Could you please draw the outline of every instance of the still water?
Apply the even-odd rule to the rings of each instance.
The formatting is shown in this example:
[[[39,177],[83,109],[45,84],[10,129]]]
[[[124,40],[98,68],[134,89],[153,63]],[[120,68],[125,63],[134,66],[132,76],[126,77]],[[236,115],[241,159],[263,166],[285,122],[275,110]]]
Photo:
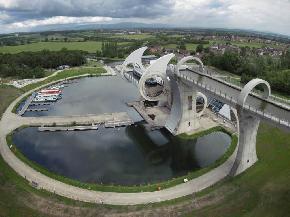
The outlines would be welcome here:
[[[61,116],[74,115],[97,114],[116,112],[127,112],[135,120],[140,120],[140,117],[134,109],[127,106],[125,102],[130,102],[139,99],[140,96],[137,88],[119,76],[104,76],[98,77],[83,78],[75,80],[75,83],[67,84],[69,85],[62,90],[62,98],[49,106],[45,105],[41,107],[48,108],[48,111],[40,112],[26,112],[23,116]],[[35,108],[35,106],[31,106],[30,108]],[[42,106],[36,106],[39,108]]]
[[[96,131],[68,132],[38,132],[37,128],[31,127],[17,131],[13,136],[13,141],[26,157],[53,172],[67,177],[85,182],[96,183],[128,185],[151,183],[167,180],[210,165],[225,153],[231,142],[230,136],[221,132],[216,132],[194,140],[184,140],[173,136],[164,129],[153,131],[147,131],[143,126],[142,119],[135,110],[127,106],[126,102],[138,100],[140,96],[136,87],[124,80],[118,76],[98,77],[78,79],[76,83],[69,84],[63,91],[63,98],[57,102],[45,107],[50,110],[43,112],[26,112],[24,116],[47,116],[100,114],[112,112],[121,112],[126,111],[137,124],[133,126],[111,129],[106,129],[102,126]]]
[[[64,132],[38,132],[36,128],[31,127],[17,131],[13,136],[13,141],[26,157],[53,172],[67,177],[85,182],[110,184],[131,185],[157,182],[167,180],[174,177],[184,175],[191,171],[208,166],[216,161],[226,151],[230,144],[231,140],[230,136],[221,132],[217,132],[192,140],[183,140],[177,137],[174,137],[165,130],[155,131],[146,131],[141,122],[133,126],[106,129],[101,126],[98,131]]]

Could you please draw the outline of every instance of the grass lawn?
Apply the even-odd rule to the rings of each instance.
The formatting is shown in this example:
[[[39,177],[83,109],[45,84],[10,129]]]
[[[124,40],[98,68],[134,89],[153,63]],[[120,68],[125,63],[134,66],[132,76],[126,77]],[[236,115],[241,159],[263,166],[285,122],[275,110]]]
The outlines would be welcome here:
[[[8,85],[0,85],[0,119],[6,108],[16,97],[20,96],[23,92],[23,91],[12,86]]]
[[[167,44],[163,46],[164,48],[175,49],[177,48],[177,44]]]
[[[0,47],[0,52],[5,53],[17,53],[25,51],[34,51],[32,52],[40,51],[44,49],[47,49],[53,51],[57,51],[63,49],[61,48],[66,48],[69,50],[81,50],[86,51],[90,53],[94,53],[98,50],[102,50],[101,49],[102,42],[98,41],[99,42],[93,41],[88,41],[84,42],[41,42],[23,45],[13,46],[4,46]],[[123,43],[118,43],[121,44],[128,44],[128,42],[121,42]]]
[[[255,165],[244,173],[235,178],[231,178],[217,185],[210,189],[200,193],[199,196],[216,192],[222,188],[225,195],[224,198],[218,201],[213,205],[194,211],[187,215],[188,216],[228,217],[249,216],[257,217],[261,216],[266,217],[282,217],[289,216],[290,210],[290,133],[262,124],[259,129],[257,139],[257,152],[259,160]]]

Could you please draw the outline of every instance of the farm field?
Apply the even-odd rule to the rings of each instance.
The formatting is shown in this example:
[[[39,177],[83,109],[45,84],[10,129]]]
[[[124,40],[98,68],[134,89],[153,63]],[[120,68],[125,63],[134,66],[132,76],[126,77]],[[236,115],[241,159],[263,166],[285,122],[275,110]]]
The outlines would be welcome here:
[[[41,42],[23,45],[15,46],[6,46],[0,47],[0,52],[3,53],[19,53],[25,51],[30,51],[34,52],[43,50],[45,49],[53,51],[57,51],[63,49],[61,48],[65,48],[69,50],[81,50],[86,51],[90,53],[94,53],[98,50],[102,50],[101,49],[102,42],[98,41],[87,41],[85,42]],[[128,42],[122,42],[118,44],[128,44]]]
[[[132,39],[141,40],[150,38],[154,38],[155,36],[151,34],[147,33],[144,33],[140,34],[128,34],[130,35],[126,34],[122,35],[122,34],[119,35],[115,34],[111,37],[113,38],[117,38]]]

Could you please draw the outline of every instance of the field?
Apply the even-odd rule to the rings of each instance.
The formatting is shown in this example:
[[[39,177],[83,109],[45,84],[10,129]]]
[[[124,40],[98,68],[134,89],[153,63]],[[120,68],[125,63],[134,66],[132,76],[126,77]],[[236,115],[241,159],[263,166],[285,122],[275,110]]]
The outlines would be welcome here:
[[[102,50],[101,49],[102,42],[98,41],[99,42],[92,41],[88,41],[86,42],[41,42],[23,45],[13,46],[6,46],[0,47],[0,52],[5,53],[18,53],[24,51],[34,51],[32,52],[39,51],[45,49],[53,51],[57,51],[63,49],[61,48],[66,48],[69,50],[81,50],[86,51],[90,53],[94,53],[98,50]],[[121,43],[119,44],[129,44],[125,42]]]
[[[117,38],[132,39],[141,40],[150,38],[154,38],[155,36],[151,34],[147,33],[149,34],[145,33],[141,33],[143,34],[127,34],[121,35],[123,34],[118,35],[116,34],[111,37],[113,38]]]

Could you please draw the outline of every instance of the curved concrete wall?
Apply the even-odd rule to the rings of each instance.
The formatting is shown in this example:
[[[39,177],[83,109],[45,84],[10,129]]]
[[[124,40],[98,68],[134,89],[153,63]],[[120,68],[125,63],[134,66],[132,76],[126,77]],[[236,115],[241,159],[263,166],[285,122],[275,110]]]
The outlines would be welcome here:
[[[241,106],[244,106],[247,99],[252,90],[258,85],[262,84],[263,86],[264,91],[263,96],[265,99],[268,98],[271,94],[271,90],[270,86],[268,82],[264,80],[256,78],[257,79],[253,79],[247,83],[241,91],[239,96],[238,97],[237,103]]]
[[[193,60],[197,62],[200,66],[199,70],[200,68],[200,72],[201,70],[203,73],[204,69],[204,65],[202,61],[197,57],[189,56],[182,58],[177,64],[176,69],[178,73],[179,71],[182,67],[183,64],[191,60]]]
[[[169,54],[161,57],[149,66],[145,71],[139,81],[139,91],[143,98],[149,101],[167,100],[168,97],[167,97],[169,89],[170,89],[166,74],[167,66],[169,62],[175,55],[173,54]],[[154,76],[158,76],[162,78],[164,82],[164,89],[162,94],[158,96],[150,97],[147,95],[145,90],[146,88],[145,83],[147,79],[154,77]]]
[[[133,64],[133,67],[136,63],[139,66],[142,71],[145,71],[145,69],[142,63],[142,58],[143,54],[147,49],[149,47],[144,47],[140,48],[132,52],[125,60],[122,65],[122,72],[121,70],[122,76],[127,65],[132,64]]]

